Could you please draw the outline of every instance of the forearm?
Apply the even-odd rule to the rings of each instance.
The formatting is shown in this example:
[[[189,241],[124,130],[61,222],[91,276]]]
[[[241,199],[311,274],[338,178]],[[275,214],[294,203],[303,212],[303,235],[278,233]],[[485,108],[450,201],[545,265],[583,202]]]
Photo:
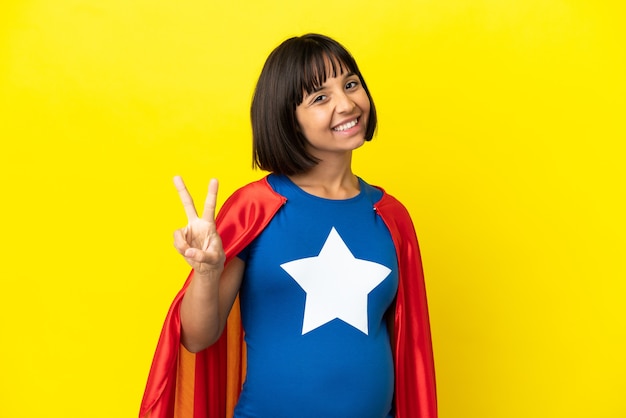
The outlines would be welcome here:
[[[199,274],[195,272],[182,300],[180,311],[181,321],[181,340],[186,349],[192,352],[197,352],[213,344],[218,338],[221,332],[219,309],[219,282],[221,271],[213,271],[208,274]]]
[[[197,352],[211,345],[217,341],[225,327],[226,321],[240,287],[245,268],[245,264],[240,258],[236,257],[227,264],[223,270],[213,270],[202,275],[194,273],[194,276],[185,293],[181,306],[182,343],[189,351]]]

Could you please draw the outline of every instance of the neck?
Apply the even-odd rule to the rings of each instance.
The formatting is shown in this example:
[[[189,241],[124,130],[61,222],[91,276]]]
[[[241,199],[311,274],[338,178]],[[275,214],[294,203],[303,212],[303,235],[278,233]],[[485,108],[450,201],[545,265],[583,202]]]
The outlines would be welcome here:
[[[332,164],[327,161],[320,161],[320,163],[306,172],[289,177],[294,183],[308,193],[320,197],[330,199],[347,199],[356,196],[360,191],[358,179],[353,173],[351,167],[351,161]]]

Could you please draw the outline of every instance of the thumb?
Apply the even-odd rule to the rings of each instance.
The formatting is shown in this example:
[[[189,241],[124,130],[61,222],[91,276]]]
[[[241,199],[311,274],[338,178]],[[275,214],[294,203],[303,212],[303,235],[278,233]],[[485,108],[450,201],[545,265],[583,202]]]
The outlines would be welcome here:
[[[212,254],[208,252],[195,248],[187,248],[184,253],[184,257],[189,261],[197,263],[202,263],[212,265],[217,265],[220,261],[220,254]]]

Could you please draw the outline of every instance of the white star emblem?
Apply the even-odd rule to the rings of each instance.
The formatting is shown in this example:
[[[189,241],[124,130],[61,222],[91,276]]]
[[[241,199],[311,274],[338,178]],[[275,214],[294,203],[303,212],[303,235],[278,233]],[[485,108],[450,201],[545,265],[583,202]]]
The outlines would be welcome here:
[[[382,282],[389,274],[391,270],[385,266],[374,262],[355,258],[333,226],[318,256],[299,259],[280,265],[300,286],[306,293],[306,301],[302,331],[303,335],[337,318],[368,335],[368,294]]]

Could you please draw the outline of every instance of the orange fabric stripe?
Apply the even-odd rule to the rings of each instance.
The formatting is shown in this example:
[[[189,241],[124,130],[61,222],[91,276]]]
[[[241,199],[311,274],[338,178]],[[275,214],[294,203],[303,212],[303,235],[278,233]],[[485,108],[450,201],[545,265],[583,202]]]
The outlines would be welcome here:
[[[242,386],[246,376],[247,358],[247,347],[245,343],[244,341],[243,343],[243,333],[242,336],[242,342],[241,346],[242,348],[241,365],[241,379],[240,381]]]
[[[226,405],[226,418],[232,418],[235,406],[238,400],[245,372],[244,365],[245,354],[241,322],[240,306],[239,297],[237,297],[232,308],[227,321],[227,344],[228,350],[227,354]]]
[[[174,418],[185,418],[192,417],[194,409],[195,355],[187,350],[181,345],[179,349],[178,368],[176,389],[175,396],[175,401]]]

